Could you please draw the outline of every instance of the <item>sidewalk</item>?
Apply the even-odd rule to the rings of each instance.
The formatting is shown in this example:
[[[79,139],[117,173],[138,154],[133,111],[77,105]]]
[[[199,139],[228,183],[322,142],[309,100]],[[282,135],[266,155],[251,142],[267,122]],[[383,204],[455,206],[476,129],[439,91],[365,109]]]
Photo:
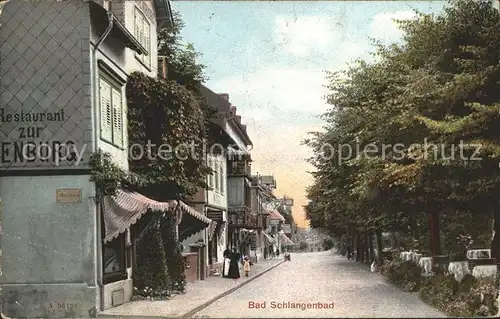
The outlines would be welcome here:
[[[149,319],[172,318],[188,318],[197,312],[219,299],[225,296],[277,266],[283,262],[283,258],[273,258],[275,259],[262,260],[252,266],[250,277],[247,278],[243,277],[239,279],[230,279],[218,277],[209,277],[204,280],[187,285],[185,295],[178,295],[169,300],[161,301],[135,301],[101,312],[96,316],[99,318],[113,318],[117,319],[122,318],[133,319],[145,318]],[[240,274],[244,273],[240,268]]]

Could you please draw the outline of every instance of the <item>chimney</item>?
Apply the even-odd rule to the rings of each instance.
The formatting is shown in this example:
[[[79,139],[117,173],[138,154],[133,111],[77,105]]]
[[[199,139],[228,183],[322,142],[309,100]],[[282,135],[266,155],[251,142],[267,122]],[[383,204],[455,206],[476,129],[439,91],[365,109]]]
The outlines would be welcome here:
[[[229,94],[225,93],[220,93],[219,95],[223,100],[228,101],[229,101]]]

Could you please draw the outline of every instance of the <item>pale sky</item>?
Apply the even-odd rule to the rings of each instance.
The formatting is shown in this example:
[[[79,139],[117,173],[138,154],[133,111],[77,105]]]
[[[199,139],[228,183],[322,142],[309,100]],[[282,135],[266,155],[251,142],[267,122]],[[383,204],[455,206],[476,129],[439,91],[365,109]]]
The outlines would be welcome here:
[[[375,38],[389,43],[400,40],[402,35],[392,19],[408,19],[414,16],[413,9],[426,13],[441,11],[446,1],[398,1],[262,2],[235,1],[231,2],[193,1],[172,1],[172,7],[181,13],[186,25],[182,33],[184,41],[194,44],[196,50],[202,54],[200,62],[207,66],[206,73],[210,79],[205,84],[215,92],[229,94],[231,103],[236,106],[254,144],[252,173],[276,176],[278,188],[275,193],[279,196],[286,195],[295,199],[294,215],[299,226],[306,226],[302,205],[307,204],[305,189],[312,181],[309,171],[313,169],[304,159],[312,155],[311,151],[301,144],[308,132],[318,130],[324,123],[317,117],[329,108],[323,98],[326,93],[325,70],[334,71],[346,68],[346,64],[357,58],[370,58],[369,54],[373,49],[369,38]]]

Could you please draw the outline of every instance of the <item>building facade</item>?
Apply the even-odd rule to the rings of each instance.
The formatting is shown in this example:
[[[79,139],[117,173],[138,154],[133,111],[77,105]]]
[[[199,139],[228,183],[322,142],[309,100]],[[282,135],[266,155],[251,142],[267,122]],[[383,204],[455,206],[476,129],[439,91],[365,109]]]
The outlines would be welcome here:
[[[109,238],[110,224],[98,196],[96,184],[90,180],[90,156],[99,151],[112,154],[113,162],[128,170],[127,108],[125,86],[129,73],[139,71],[154,77],[157,73],[157,29],[165,23],[173,23],[168,1],[9,1],[4,5],[0,19],[0,142],[0,192],[3,229],[1,241],[3,253],[2,300],[3,312],[10,317],[92,317],[99,311],[130,300],[132,293],[132,246],[129,225],[123,225]],[[156,203],[134,197],[147,208]]]

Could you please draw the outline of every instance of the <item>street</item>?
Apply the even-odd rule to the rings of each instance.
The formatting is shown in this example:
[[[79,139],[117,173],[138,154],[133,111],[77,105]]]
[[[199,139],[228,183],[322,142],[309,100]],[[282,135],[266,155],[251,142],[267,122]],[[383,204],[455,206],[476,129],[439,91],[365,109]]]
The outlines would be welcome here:
[[[300,317],[304,318],[351,317],[447,317],[438,311],[422,302],[416,294],[407,293],[390,284],[379,274],[370,272],[368,267],[357,264],[331,252],[332,251],[311,253],[292,253],[291,262],[286,262],[227,296],[219,300],[194,315],[193,318],[225,318],[229,317],[250,318]],[[292,309],[292,303],[301,304],[330,304],[334,302],[334,309],[309,309],[301,310],[296,308]],[[251,308],[251,303],[263,305],[265,301],[265,308]],[[286,309],[278,309],[279,304],[288,304],[290,308]]]

